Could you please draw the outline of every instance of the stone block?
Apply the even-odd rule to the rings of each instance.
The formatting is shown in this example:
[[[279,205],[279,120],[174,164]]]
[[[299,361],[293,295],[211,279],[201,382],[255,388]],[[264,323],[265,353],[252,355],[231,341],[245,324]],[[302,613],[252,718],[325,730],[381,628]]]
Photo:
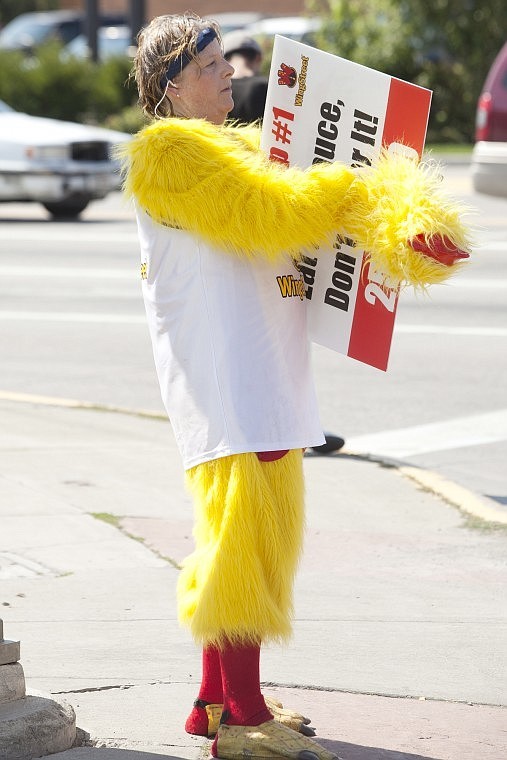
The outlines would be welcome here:
[[[0,666],[17,662],[20,658],[20,642],[18,641],[3,640],[0,644]]]
[[[42,695],[29,695],[24,698],[0,707],[0,760],[27,760],[66,751],[74,745],[76,738],[75,713],[71,706],[64,702]]]
[[[7,703],[23,698],[25,695],[25,679],[23,669],[20,663],[13,663],[0,666],[0,706]]]

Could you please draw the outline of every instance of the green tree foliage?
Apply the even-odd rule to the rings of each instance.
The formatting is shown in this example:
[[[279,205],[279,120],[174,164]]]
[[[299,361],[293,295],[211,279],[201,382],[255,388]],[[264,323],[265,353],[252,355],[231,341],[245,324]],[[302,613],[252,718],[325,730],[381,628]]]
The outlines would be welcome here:
[[[310,13],[320,15],[324,23],[317,40],[318,46],[343,57],[434,90],[428,134],[428,142],[460,142],[473,140],[476,103],[485,78],[493,59],[507,38],[507,3],[502,0],[360,0],[308,0],[307,6]]]
[[[131,63],[128,58],[112,58],[99,65],[88,60],[62,55],[62,48],[56,42],[40,47],[36,56],[29,56],[16,51],[0,51],[0,98],[16,110],[31,114],[79,122],[101,123],[108,117],[133,104],[137,98],[134,85],[126,83]]]
[[[59,4],[58,0],[0,0],[0,28],[4,26],[15,17],[23,13],[43,11],[59,9]]]
[[[313,15],[320,10],[323,20],[322,30],[316,35],[316,42],[319,47],[342,57],[387,73],[393,73],[393,67],[405,66],[409,61],[409,46],[404,35],[405,25],[404,16],[398,3],[393,0],[378,0],[374,3],[369,0],[331,0],[327,3],[317,2],[308,2],[309,9]]]

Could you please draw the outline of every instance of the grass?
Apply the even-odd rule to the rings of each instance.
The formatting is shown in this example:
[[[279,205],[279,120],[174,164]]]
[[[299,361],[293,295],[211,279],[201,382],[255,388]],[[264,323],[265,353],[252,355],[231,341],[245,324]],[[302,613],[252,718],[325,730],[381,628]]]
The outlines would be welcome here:
[[[460,510],[465,519],[464,523],[464,527],[472,530],[476,530],[485,533],[503,533],[507,536],[507,524],[498,522],[488,521],[471,514],[466,513],[462,510]]]
[[[431,144],[432,143],[425,145],[425,151],[436,155],[441,154],[460,154],[464,153],[467,154],[472,152],[473,148],[473,144],[466,143],[462,144],[455,144],[451,143],[449,144],[441,143]]]
[[[91,513],[91,516],[98,520],[100,520],[104,522],[117,528],[121,527],[120,526],[120,519],[118,516],[108,513]]]

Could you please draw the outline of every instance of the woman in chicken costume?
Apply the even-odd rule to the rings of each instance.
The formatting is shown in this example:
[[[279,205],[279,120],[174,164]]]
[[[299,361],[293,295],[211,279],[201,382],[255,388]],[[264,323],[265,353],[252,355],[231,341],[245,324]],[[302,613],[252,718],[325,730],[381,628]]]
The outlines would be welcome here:
[[[303,297],[282,297],[277,278],[291,275],[298,279],[297,263],[302,249],[327,243],[339,234],[354,238],[386,275],[419,287],[444,280],[466,254],[467,242],[457,209],[438,192],[438,178],[406,158],[385,156],[372,168],[351,169],[341,164],[317,164],[304,171],[269,162],[259,147],[260,128],[226,125],[227,113],[232,109],[230,64],[223,58],[218,27],[193,15],[156,17],[140,34],[134,70],[142,107],[154,120],[125,147],[125,187],[135,203],[141,248],[144,297],[162,395],[183,460],[188,487],[195,501],[195,551],[184,562],[178,585],[179,617],[202,647],[202,686],[185,725],[189,733],[213,737],[212,754],[223,759],[285,757],[297,760],[330,760],[334,756],[313,741],[308,719],[264,698],[260,691],[259,654],[263,642],[287,640],[291,632],[293,580],[301,549],[304,522],[302,461],[304,448],[324,443],[310,368]]]

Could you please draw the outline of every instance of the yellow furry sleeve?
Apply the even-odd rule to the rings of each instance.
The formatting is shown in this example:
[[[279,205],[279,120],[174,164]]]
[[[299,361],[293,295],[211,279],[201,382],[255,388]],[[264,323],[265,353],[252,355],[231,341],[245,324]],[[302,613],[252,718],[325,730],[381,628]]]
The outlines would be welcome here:
[[[347,193],[354,180],[353,171],[341,165],[318,165],[305,172],[297,169],[288,169],[269,161],[255,146],[253,128],[217,127],[205,121],[170,119],[149,125],[128,146],[128,163],[126,175],[126,189],[153,218],[161,222],[172,223],[195,232],[220,247],[243,255],[261,255],[274,259],[287,252],[297,254],[300,248],[319,244],[336,231],[341,209],[350,199]]]
[[[125,188],[155,220],[193,231],[220,248],[241,255],[260,255],[272,260],[287,252],[297,256],[301,249],[324,244],[337,233],[353,237],[361,248],[367,249],[374,264],[389,276],[418,286],[446,279],[451,269],[412,250],[407,241],[419,234],[445,233],[457,243],[465,246],[465,234],[459,219],[459,210],[439,193],[436,178],[407,158],[383,156],[374,169],[352,169],[340,163],[315,165],[305,170],[289,168],[270,162],[258,148],[260,131],[255,127],[216,126],[203,120],[166,119],[147,126],[124,148]]]

